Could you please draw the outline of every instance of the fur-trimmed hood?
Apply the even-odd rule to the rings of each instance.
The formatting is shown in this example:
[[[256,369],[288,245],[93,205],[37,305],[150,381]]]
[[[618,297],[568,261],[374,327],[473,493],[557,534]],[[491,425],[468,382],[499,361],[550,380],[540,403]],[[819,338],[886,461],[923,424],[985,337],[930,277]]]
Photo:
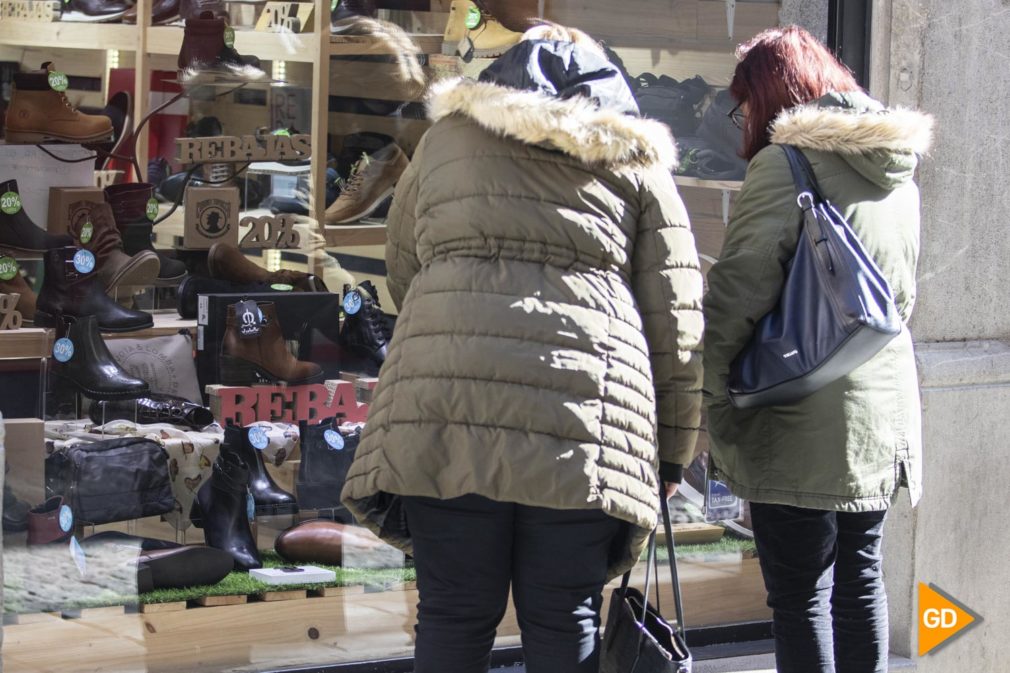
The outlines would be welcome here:
[[[589,165],[602,165],[612,169],[658,165],[668,168],[675,166],[677,159],[676,147],[667,127],[658,122],[599,107],[592,101],[582,96],[561,99],[541,92],[516,89],[493,83],[451,78],[431,86],[428,102],[429,117],[436,121],[452,115],[461,115],[473,120],[484,129],[532,145],[542,145],[558,150]]]
[[[776,144],[790,144],[801,148],[837,153],[868,179],[889,189],[912,178],[920,156],[927,153],[931,145],[934,120],[930,115],[907,109],[888,109],[862,92],[828,94],[813,104],[796,107],[781,113],[772,124],[771,141]]]

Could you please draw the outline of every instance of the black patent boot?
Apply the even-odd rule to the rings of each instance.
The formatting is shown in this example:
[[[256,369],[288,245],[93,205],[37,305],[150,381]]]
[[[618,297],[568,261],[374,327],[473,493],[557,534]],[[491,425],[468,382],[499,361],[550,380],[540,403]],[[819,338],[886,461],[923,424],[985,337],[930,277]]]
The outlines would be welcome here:
[[[0,184],[0,247],[19,253],[36,253],[59,247],[73,245],[73,239],[67,235],[52,235],[47,233],[33,222],[24,209],[16,180],[8,180]]]
[[[55,328],[61,326],[60,317],[95,317],[99,330],[107,332],[129,332],[154,326],[151,314],[125,308],[106,295],[95,271],[83,271],[74,259],[79,250],[74,247],[60,247],[45,252],[45,276],[37,300],[35,326]]]
[[[261,450],[266,448],[267,438],[263,429],[256,426],[245,428],[234,426],[226,426],[220,454],[233,454],[247,465],[249,473],[248,488],[254,499],[256,515],[284,515],[298,513],[298,507],[295,497],[278,486],[267,471]],[[254,446],[254,442],[262,442],[261,446]]]
[[[382,312],[375,286],[369,281],[364,281],[355,290],[345,284],[343,302],[345,317],[338,339],[341,346],[356,356],[366,358],[379,367],[386,359],[388,343],[391,337],[391,330],[389,320]]]
[[[249,473],[247,465],[234,453],[222,452],[214,463],[210,479],[201,486],[194,501],[190,516],[194,524],[203,529],[207,545],[230,553],[235,561],[235,569],[245,571],[262,567],[249,522],[247,505]]]
[[[150,388],[145,381],[130,376],[119,364],[112,355],[101,336],[94,316],[73,317],[65,316],[62,320],[63,326],[57,329],[57,341],[55,345],[51,373],[57,378],[69,384],[87,397],[94,400],[114,400],[133,399],[149,394]]]
[[[130,401],[105,401],[90,405],[89,416],[94,423],[102,424],[115,420],[123,420],[134,421],[141,424],[165,423],[186,426],[197,431],[214,422],[213,414],[209,409],[180,397],[166,394],[150,393],[144,397]]]

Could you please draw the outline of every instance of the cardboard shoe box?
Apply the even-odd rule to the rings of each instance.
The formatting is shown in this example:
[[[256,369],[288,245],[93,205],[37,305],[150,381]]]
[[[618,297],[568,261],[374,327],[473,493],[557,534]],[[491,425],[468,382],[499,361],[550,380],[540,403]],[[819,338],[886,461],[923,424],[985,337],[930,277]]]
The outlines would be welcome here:
[[[240,210],[239,192],[237,187],[187,187],[185,194],[185,221],[183,241],[183,248],[197,250],[208,249],[217,242],[225,242],[238,245]]]
[[[103,190],[93,187],[52,187],[49,192],[49,202],[47,224],[47,229],[49,233],[54,235],[67,234],[70,224],[87,215],[91,208],[105,202]]]

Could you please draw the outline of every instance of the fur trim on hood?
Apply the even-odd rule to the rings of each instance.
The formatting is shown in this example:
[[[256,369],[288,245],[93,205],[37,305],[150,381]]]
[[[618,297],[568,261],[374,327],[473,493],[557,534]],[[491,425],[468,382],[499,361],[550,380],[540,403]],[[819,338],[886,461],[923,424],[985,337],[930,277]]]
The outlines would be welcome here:
[[[856,110],[830,106],[807,105],[783,112],[773,123],[771,139],[773,143],[794,145],[801,148],[844,154],[859,154],[877,150],[886,150],[896,152],[909,152],[924,156],[931,144],[934,120],[930,115],[907,109]]]
[[[667,127],[655,121],[600,108],[584,97],[578,96],[567,99],[559,99],[539,92],[514,89],[491,83],[460,79],[451,79],[434,84],[431,88],[428,103],[429,116],[436,121],[455,114],[466,116],[488,131],[533,145],[545,145],[558,150],[589,165],[602,165],[612,169],[660,165],[670,170],[677,162],[676,146]]]

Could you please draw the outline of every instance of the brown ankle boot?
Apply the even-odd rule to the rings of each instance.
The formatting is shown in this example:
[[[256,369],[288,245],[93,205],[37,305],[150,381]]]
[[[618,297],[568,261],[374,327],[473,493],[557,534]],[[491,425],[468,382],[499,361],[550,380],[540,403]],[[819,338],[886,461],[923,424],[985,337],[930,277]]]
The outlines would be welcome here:
[[[53,69],[50,61],[42,64],[41,70],[15,74],[10,103],[6,115],[6,139],[9,144],[33,144],[55,141],[74,143],[93,143],[111,140],[114,132],[111,120],[103,115],[90,115],[79,112],[71,105],[64,92],[53,89],[48,78]]]
[[[297,360],[287,347],[276,314],[275,304],[271,302],[257,302],[262,316],[259,335],[247,338],[240,335],[240,327],[253,319],[236,318],[234,305],[228,306],[226,328],[221,359],[221,383],[225,385],[250,385],[258,382],[300,384],[315,382],[322,377],[323,371],[317,364]]]
[[[219,241],[211,247],[208,253],[207,263],[210,277],[217,280],[225,280],[244,285],[260,283],[288,285],[297,290],[309,292],[326,292],[327,288],[317,276],[303,272],[286,269],[270,272],[251,261],[234,245]]]
[[[0,249],[0,294],[18,294],[19,298],[15,309],[22,314],[22,326],[31,326],[34,322],[36,306],[36,296],[20,272],[20,268],[14,256]]]
[[[120,233],[116,227],[111,207],[107,204],[97,204],[70,223],[69,231],[79,246],[91,251],[95,255],[98,278],[107,293],[111,293],[118,288],[129,293],[130,288],[150,286],[158,276],[160,264],[156,254],[148,250],[143,250],[132,256],[125,253]]]
[[[255,81],[265,79],[267,74],[260,68],[260,62],[257,57],[240,55],[231,45],[226,43],[226,23],[224,19],[216,17],[213,11],[202,11],[197,18],[187,18],[185,22],[184,37],[178,60],[178,68],[182,72],[181,79],[188,84],[194,82],[203,74],[216,75],[248,81]]]

